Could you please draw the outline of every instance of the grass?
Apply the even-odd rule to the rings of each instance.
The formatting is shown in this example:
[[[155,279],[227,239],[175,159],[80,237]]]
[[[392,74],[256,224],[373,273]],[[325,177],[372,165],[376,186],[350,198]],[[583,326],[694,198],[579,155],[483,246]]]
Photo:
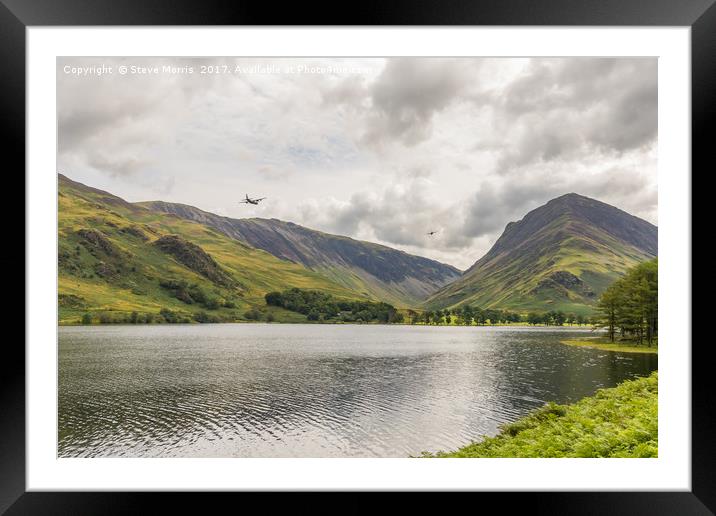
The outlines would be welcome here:
[[[506,458],[607,457],[638,458],[658,456],[658,373],[654,372],[650,376],[624,382],[613,388],[599,390],[593,395],[570,405],[558,405],[551,402],[514,423],[502,426],[500,434],[468,445],[454,452],[431,454],[424,452],[423,457],[482,458],[495,457]]]
[[[604,337],[593,337],[589,338],[564,340],[560,342],[566,345],[578,347],[583,347],[608,351],[614,351],[630,353],[639,353],[658,354],[658,347],[655,343],[650,347],[645,344],[639,345],[631,341],[618,341],[612,342]]]

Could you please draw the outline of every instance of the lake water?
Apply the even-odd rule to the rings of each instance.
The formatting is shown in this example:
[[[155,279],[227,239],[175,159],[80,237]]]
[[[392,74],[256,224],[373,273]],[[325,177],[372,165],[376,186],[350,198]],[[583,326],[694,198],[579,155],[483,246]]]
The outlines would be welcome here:
[[[571,402],[627,379],[646,375],[657,368],[657,355],[616,353],[561,345],[559,339],[588,335],[590,331],[565,328],[384,326],[364,325],[221,324],[141,326],[67,327],[59,328],[59,375],[58,456],[191,457],[407,457],[425,451],[451,450],[498,431],[498,425],[515,420],[548,401]]]

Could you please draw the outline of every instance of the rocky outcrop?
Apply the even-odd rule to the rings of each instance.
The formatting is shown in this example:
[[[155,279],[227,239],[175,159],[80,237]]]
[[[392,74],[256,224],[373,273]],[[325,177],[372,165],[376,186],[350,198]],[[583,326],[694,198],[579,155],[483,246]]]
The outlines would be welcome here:
[[[232,287],[236,286],[236,281],[223,269],[219,265],[214,259],[199,246],[188,241],[177,235],[166,235],[156,240],[153,244],[163,252],[169,254],[180,263],[196,273],[201,275],[218,285],[226,287]]]
[[[95,229],[88,229],[84,228],[77,231],[76,234],[80,238],[80,242],[89,252],[95,256],[99,254],[105,254],[108,256],[120,256],[121,252],[116,247],[102,232]]]

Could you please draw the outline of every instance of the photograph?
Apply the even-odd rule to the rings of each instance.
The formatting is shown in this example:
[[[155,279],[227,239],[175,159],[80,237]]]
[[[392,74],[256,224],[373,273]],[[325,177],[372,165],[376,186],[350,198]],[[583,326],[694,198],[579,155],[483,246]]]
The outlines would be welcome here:
[[[448,458],[658,458],[658,214],[659,59],[655,57],[334,57],[58,56],[56,60],[57,192],[57,458],[411,458],[418,462]]]

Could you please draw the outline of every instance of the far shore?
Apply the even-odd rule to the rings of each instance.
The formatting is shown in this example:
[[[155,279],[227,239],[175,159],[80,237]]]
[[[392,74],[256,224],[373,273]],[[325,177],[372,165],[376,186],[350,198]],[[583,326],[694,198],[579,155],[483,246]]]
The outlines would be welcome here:
[[[404,322],[400,323],[364,322],[324,321],[256,321],[250,320],[220,321],[208,323],[200,323],[196,321],[189,321],[174,323],[163,322],[141,323],[119,322],[104,323],[94,322],[86,324],[76,320],[64,320],[58,322],[58,326],[160,326],[182,324],[200,325],[203,324],[300,324],[323,325],[362,325],[401,326],[432,327],[514,327],[539,328],[563,328],[586,329],[592,326],[588,324],[565,324],[560,326],[543,324],[530,324],[526,322],[508,323],[460,325],[461,324],[433,324],[417,323],[413,324]]]
[[[611,342],[606,338],[601,336],[599,337],[591,337],[579,339],[571,339],[559,341],[563,344],[576,347],[582,347],[607,351],[615,351],[629,353],[637,353],[658,354],[658,347],[656,343],[651,346],[644,344],[639,345],[633,341],[620,342],[620,341]]]

